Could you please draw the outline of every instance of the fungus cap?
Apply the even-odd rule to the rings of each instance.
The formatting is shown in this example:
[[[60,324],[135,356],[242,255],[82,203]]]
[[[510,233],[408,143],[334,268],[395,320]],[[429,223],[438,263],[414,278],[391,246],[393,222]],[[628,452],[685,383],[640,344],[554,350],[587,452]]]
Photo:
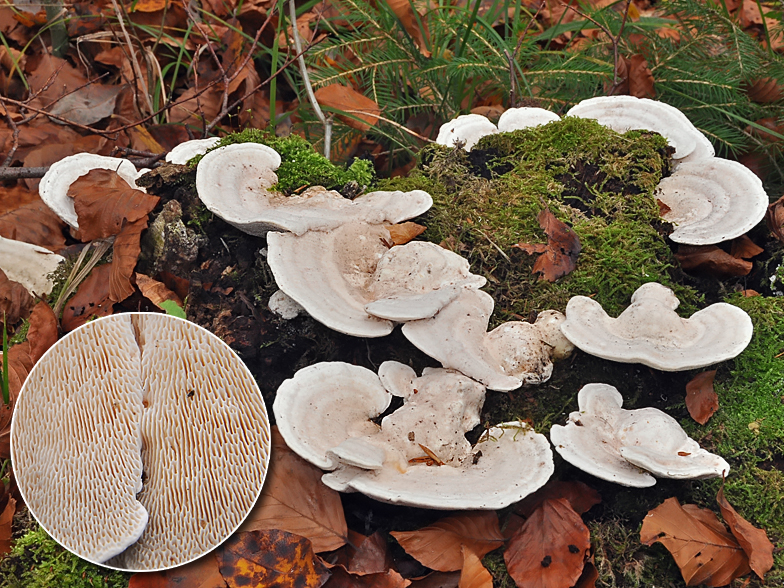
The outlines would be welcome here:
[[[498,121],[498,132],[509,132],[546,124],[550,122],[561,120],[560,116],[546,109],[533,107],[521,107],[517,108],[511,108],[502,113]]]
[[[49,208],[54,212],[67,224],[75,229],[79,228],[73,199],[67,195],[69,188],[78,178],[94,169],[104,169],[114,171],[134,189],[143,191],[147,190],[136,185],[137,171],[134,165],[128,160],[89,153],[81,153],[66,157],[51,165],[39,184],[39,195]]]
[[[658,186],[655,196],[671,209],[663,214],[664,219],[674,224],[676,229],[669,236],[674,242],[693,245],[714,244],[741,236],[753,228],[764,218],[769,200],[760,180],[751,170],[741,163],[720,158],[713,158],[706,161],[681,163],[671,176],[663,179]]]
[[[194,156],[206,154],[208,150],[216,146],[220,141],[220,137],[211,137],[213,138],[195,139],[183,142],[172,149],[165,157],[165,161],[173,164],[186,165]]]
[[[37,245],[0,237],[0,267],[9,279],[21,283],[27,290],[40,296],[48,295],[53,287],[53,281],[48,277],[65,258]]]
[[[464,150],[468,151],[484,136],[498,132],[497,127],[484,116],[477,114],[461,115],[441,126],[436,141],[438,144],[450,147],[455,147],[459,144]]]
[[[637,98],[633,96],[602,96],[583,100],[568,111],[565,115],[593,119],[617,132],[621,133],[631,130],[652,130],[664,136],[675,150],[673,158],[680,161],[689,156],[689,160],[700,160],[713,157],[714,151],[710,142],[689,120],[680,110],[662,102],[645,98]]]
[[[562,333],[576,346],[587,353],[605,359],[626,363],[640,363],[664,371],[682,371],[706,366],[735,357],[742,352],[751,340],[753,329],[750,317],[741,309],[726,303],[715,303],[695,313],[688,319],[681,318],[675,311],[679,303],[672,290],[652,281],[638,288],[632,296],[632,304],[616,318],[609,317],[598,302],[584,296],[570,298],[566,310],[566,320],[561,326]]]
[[[587,384],[578,393],[579,411],[571,413],[566,426],[554,425],[550,432],[552,443],[565,460],[596,477],[630,487],[650,487],[657,481],[648,471],[659,477],[686,479],[713,477],[728,473],[729,467],[723,459],[704,450],[684,432],[676,420],[655,408],[628,410],[621,409],[623,400],[617,389],[607,384]]]
[[[282,290],[278,290],[272,294],[268,302],[268,308],[274,313],[286,320],[290,320],[300,315],[305,309],[284,292]]]

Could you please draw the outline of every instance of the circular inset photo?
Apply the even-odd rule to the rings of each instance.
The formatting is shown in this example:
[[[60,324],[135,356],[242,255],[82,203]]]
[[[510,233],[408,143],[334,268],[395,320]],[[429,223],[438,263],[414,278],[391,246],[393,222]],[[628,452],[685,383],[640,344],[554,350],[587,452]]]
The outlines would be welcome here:
[[[156,571],[187,563],[217,547],[235,531],[254,505],[262,489],[269,458],[270,430],[266,408],[255,380],[238,356],[220,339],[193,323],[161,313],[128,313],[101,318],[80,327],[59,340],[34,366],[19,395],[10,429],[12,462],[19,489],[30,511],[48,533],[64,547],[88,561],[127,571]]]

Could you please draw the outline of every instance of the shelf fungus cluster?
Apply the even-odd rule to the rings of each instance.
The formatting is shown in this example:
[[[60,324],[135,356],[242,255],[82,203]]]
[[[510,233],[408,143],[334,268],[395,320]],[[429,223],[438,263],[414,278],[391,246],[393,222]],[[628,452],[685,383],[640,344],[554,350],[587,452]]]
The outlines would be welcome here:
[[[428,367],[419,378],[410,367],[389,360],[380,366],[378,375],[367,369],[340,362],[320,363],[301,369],[278,389],[273,409],[281,433],[289,446],[307,460],[328,472],[321,479],[327,486],[342,492],[358,491],[384,502],[437,509],[499,509],[520,500],[546,483],[553,471],[552,453],[548,441],[525,424],[505,423],[489,429],[474,446],[469,443],[464,434],[480,423],[480,412],[485,396],[485,387],[457,371]],[[373,420],[388,409],[393,396],[403,398],[403,406],[384,416],[379,426]]]
[[[216,547],[239,526],[256,501],[264,481],[270,443],[266,409],[255,381],[240,359],[217,337],[189,322],[163,314],[129,313],[98,319],[71,332],[55,344],[34,367],[24,385],[16,405],[11,430],[11,450],[16,480],[27,506],[46,531],[63,546],[89,561],[126,570],[152,571],[187,563]]]

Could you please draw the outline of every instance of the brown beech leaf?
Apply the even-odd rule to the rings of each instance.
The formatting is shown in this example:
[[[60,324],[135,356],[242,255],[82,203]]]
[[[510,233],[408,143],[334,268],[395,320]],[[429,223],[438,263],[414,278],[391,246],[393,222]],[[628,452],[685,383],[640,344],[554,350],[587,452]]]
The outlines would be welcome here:
[[[784,134],[784,125],[779,124],[779,119],[772,117],[768,117],[766,118],[759,119],[754,122],[760,127],[753,127],[749,125],[745,127],[744,131],[749,134],[767,143],[777,143],[781,139],[772,133]],[[768,129],[770,132],[762,129]]]
[[[25,318],[29,315],[34,303],[33,297],[21,283],[9,279],[4,272],[0,268],[0,324],[5,323],[9,328],[17,323],[20,319]]]
[[[580,577],[583,569],[586,555],[590,548],[590,533],[580,517],[565,498],[544,500],[525,522],[518,532],[510,540],[504,554],[507,569],[519,588],[571,588]]]
[[[678,251],[675,255],[684,271],[710,275],[719,278],[744,276],[749,274],[753,266],[752,262],[737,258],[726,252],[715,245],[678,245]]]
[[[109,280],[109,297],[112,302],[120,302],[130,296],[136,290],[130,280],[133,275],[141,251],[140,240],[142,231],[147,228],[147,216],[125,225],[115,239],[113,246],[113,255]]]
[[[362,575],[384,573],[390,568],[392,560],[388,547],[386,536],[379,531],[368,537],[353,531],[348,531],[349,544],[343,547],[346,551],[344,569],[353,574]]]
[[[378,120],[381,110],[377,103],[350,87],[339,84],[332,84],[316,90],[315,95],[318,101],[322,106],[340,111],[346,111],[345,115],[338,114],[338,118],[352,128],[365,132],[369,130]]]
[[[784,195],[768,207],[765,218],[768,228],[778,240],[784,243]]]
[[[713,512],[690,505],[681,506],[676,497],[672,497],[666,500],[659,506],[649,512],[644,519],[640,534],[641,542],[647,545],[660,542],[670,551],[681,571],[684,580],[688,586],[695,586],[703,583],[710,587],[725,586],[734,579],[750,572],[748,559],[742,548],[731,534],[726,531]]]
[[[601,503],[601,496],[595,489],[582,482],[576,481],[569,481],[551,480],[541,488],[515,505],[515,512],[528,518],[538,506],[546,499],[564,498],[569,502],[573,510],[582,515],[596,505]]]
[[[659,213],[662,217],[666,214],[671,211],[671,207],[670,207],[666,204],[657,198],[656,201],[659,208]]]
[[[776,79],[769,77],[764,78],[759,78],[753,81],[746,89],[747,94],[750,100],[759,103],[769,103],[779,101],[782,97],[782,88],[778,83]]]
[[[329,571],[315,554],[309,540],[285,531],[271,529],[261,531],[237,532],[222,546],[217,555],[220,567],[220,571],[230,588],[257,586],[288,588],[319,588],[326,582],[330,575]]]
[[[78,288],[74,296],[66,303],[61,320],[63,331],[68,332],[84,324],[93,317],[104,317],[112,314],[114,302],[110,300],[109,292],[110,286],[110,278],[112,271],[112,264],[104,264],[94,268]]]
[[[532,273],[539,273],[543,279],[552,282],[568,274],[575,269],[578,256],[581,250],[581,244],[575,232],[567,225],[555,217],[546,207],[538,216],[539,226],[544,230],[548,240],[547,245],[543,248],[541,244],[527,244],[519,243],[513,246],[521,249],[527,253],[541,253],[534,263]]]
[[[16,500],[12,497],[8,497],[6,505],[0,516],[0,555],[2,555],[10,552],[12,541],[12,527],[13,519],[16,509]]]
[[[130,577],[128,588],[226,588],[227,584],[220,572],[216,553],[213,552],[187,564],[161,572],[139,572]]]
[[[744,259],[750,259],[764,252],[764,249],[755,244],[746,234],[736,238],[731,241],[731,255],[734,257]]]
[[[340,495],[321,483],[322,471],[298,456],[287,447],[276,427],[272,427],[272,438],[271,459],[261,496],[241,527],[241,531],[272,529],[281,529],[310,539],[316,552],[331,551],[339,548],[347,542],[347,528]]]
[[[69,187],[68,195],[73,198],[79,224],[79,237],[83,242],[107,238],[120,233],[124,226],[144,218],[152,211],[160,198],[132,188],[114,171],[102,169],[95,169],[82,176]]]
[[[385,225],[385,228],[389,231],[393,245],[402,245],[407,243],[425,231],[426,227],[413,222],[404,222],[404,223],[392,225]]]
[[[773,553],[774,547],[764,530],[756,528],[738,514],[725,497],[722,486],[717,495],[717,502],[720,508],[722,516],[749,559],[749,566],[761,579],[774,566]]]
[[[37,192],[30,190],[20,183],[11,187],[0,185],[0,219],[4,215],[22,206],[35,202],[42,202]]]
[[[504,541],[499,525],[496,513],[491,511],[465,512],[459,515],[443,518],[432,525],[415,531],[390,533],[408,554],[427,567],[438,571],[447,572],[461,569],[463,564],[463,555],[460,547],[464,545],[480,557],[501,546]]]
[[[410,0],[385,0],[386,3],[394,13],[400,20],[405,30],[414,40],[421,54],[428,59],[432,53],[426,48],[429,41],[429,31],[424,18],[418,19],[414,9],[414,3]]]
[[[138,273],[134,273],[134,277],[137,285],[142,294],[154,304],[158,307],[163,309],[161,303],[169,300],[175,302],[178,306],[182,307],[183,303],[180,297],[166,286],[163,282],[158,281],[144,274]]]
[[[718,396],[714,389],[714,380],[717,370],[710,370],[698,374],[686,384],[686,397],[685,402],[690,415],[699,424],[704,425],[719,408],[719,401]]]
[[[459,588],[493,588],[493,580],[492,576],[482,563],[480,558],[472,551],[464,546],[462,546],[463,560],[463,566],[461,572],[459,583]]]
[[[332,569],[332,575],[323,588],[405,588],[411,585],[411,581],[402,577],[396,570],[390,569],[384,572],[377,573],[359,576],[350,573],[341,567],[337,567]]]
[[[421,577],[412,578],[411,588],[458,588],[460,576],[460,571],[450,572],[439,572],[435,571]]]
[[[628,70],[629,94],[638,98],[655,98],[656,94],[654,87],[654,77],[643,55],[639,54],[634,54],[629,59]]]
[[[0,236],[41,246],[55,252],[59,252],[65,245],[65,238],[62,231],[65,225],[57,216],[40,198],[36,199],[23,205],[8,211],[0,215]]]

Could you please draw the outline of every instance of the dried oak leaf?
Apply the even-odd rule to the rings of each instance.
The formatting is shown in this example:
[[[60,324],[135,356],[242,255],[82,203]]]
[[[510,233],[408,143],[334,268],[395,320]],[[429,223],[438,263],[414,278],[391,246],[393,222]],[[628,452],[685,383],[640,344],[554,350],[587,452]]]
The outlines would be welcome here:
[[[482,563],[480,558],[463,544],[462,548],[463,558],[463,565],[460,576],[458,588],[493,588],[493,580],[492,576]]]
[[[774,547],[764,530],[756,528],[737,513],[724,496],[722,486],[717,495],[717,502],[720,508],[722,516],[749,559],[749,566],[761,579],[773,566],[773,553]]]
[[[114,235],[118,235],[126,224],[133,223],[146,217],[158,203],[160,198],[132,188],[114,171],[102,169],[95,169],[77,179],[69,188],[68,195],[73,198],[79,225],[79,238],[84,242],[107,238]]]
[[[24,286],[20,283],[9,279],[4,272],[0,268],[0,324],[5,323],[9,327],[16,324],[19,320],[28,316],[34,304],[34,300],[32,296]]]
[[[640,536],[641,542],[647,545],[660,542],[670,551],[681,571],[684,580],[688,586],[695,586],[703,583],[710,587],[726,586],[734,579],[750,572],[748,558],[737,541],[724,527],[713,512],[693,505],[683,505],[673,496],[648,513],[643,521]]]
[[[50,208],[38,197],[36,199],[21,206],[7,211],[0,215],[0,236],[41,246],[54,252],[59,252],[65,245],[65,238],[63,232],[64,224]]]
[[[698,374],[686,384],[686,397],[685,402],[690,415],[699,424],[704,425],[719,408],[719,401],[718,396],[714,389],[714,380],[717,370],[710,370]]]
[[[104,317],[112,314],[114,302],[110,298],[110,278],[112,271],[112,264],[104,264],[94,268],[78,288],[74,296],[67,302],[63,311],[61,323],[64,332],[69,332],[84,324],[93,317]]]
[[[466,546],[479,557],[501,546],[505,540],[501,533],[496,513],[491,511],[469,512],[441,519],[432,525],[415,531],[390,533],[408,554],[427,567],[439,571],[447,572],[461,569],[463,565],[462,546]]]
[[[154,572],[140,572],[132,575],[127,588],[227,588],[227,584],[220,572],[216,553],[210,553],[192,562],[166,571]]]
[[[753,266],[752,262],[737,258],[726,252],[715,245],[703,245],[699,246],[689,245],[679,245],[678,251],[675,255],[684,271],[707,274],[720,278],[744,276],[749,274]]]
[[[543,279],[552,282],[568,274],[575,269],[578,256],[581,250],[581,244],[575,232],[567,225],[555,217],[546,207],[539,214],[537,218],[540,226],[545,232],[548,239],[547,245],[518,243],[512,246],[523,250],[529,254],[542,254],[536,259],[531,273],[539,273]]]
[[[260,498],[241,527],[241,531],[280,529],[308,538],[316,552],[336,550],[347,542],[347,526],[339,493],[326,487],[321,481],[322,471],[298,456],[287,447],[276,427],[272,427],[272,438],[271,459]]]
[[[147,228],[147,220],[146,215],[142,219],[126,224],[116,237],[113,246],[113,255],[111,265],[111,271],[109,279],[109,297],[112,302],[120,302],[130,296],[136,290],[131,282],[141,249],[140,243],[142,231]]]
[[[385,225],[385,228],[389,231],[393,245],[402,245],[407,243],[425,231],[426,227],[413,222],[404,222],[404,223],[392,225]]]
[[[252,586],[263,586],[267,588],[319,588],[326,582],[330,575],[329,571],[315,554],[311,542],[303,537],[279,530],[271,529],[261,531],[237,532],[223,546],[217,554],[221,573],[230,588],[236,588]]]
[[[507,570],[519,588],[571,588],[577,581],[581,575],[590,546],[590,533],[580,516],[572,508],[568,500],[564,498],[548,499],[542,501],[518,531],[510,539],[504,554]]]
[[[343,111],[347,114],[338,114],[338,118],[350,127],[365,132],[377,123],[381,110],[378,104],[352,88],[336,83],[318,89],[315,93],[317,100],[322,106],[339,111]],[[407,6],[411,5],[406,0]]]

